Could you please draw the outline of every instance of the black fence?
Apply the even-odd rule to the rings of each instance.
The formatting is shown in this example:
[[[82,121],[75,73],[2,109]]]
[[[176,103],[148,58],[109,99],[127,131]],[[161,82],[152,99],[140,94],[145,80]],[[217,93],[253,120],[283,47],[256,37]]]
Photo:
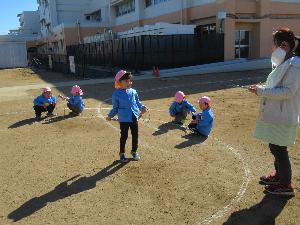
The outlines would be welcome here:
[[[170,68],[210,63],[224,61],[224,34],[209,34],[204,36],[188,35],[159,35],[155,36],[151,35],[126,38],[86,44],[75,45],[67,47],[67,56],[57,55],[52,55],[52,69],[56,71],[65,72],[69,72],[69,56],[74,56],[76,70],[76,74],[83,76],[88,76],[89,72],[93,68],[98,67],[115,68],[113,67],[124,68],[128,68],[134,70],[150,70],[154,65],[160,68]],[[49,62],[48,55],[39,56],[41,61]]]
[[[162,68],[168,68],[208,63],[220,61],[224,61],[224,38],[223,34],[212,34],[199,37],[194,35],[159,35],[155,36],[151,35],[147,36],[141,36],[133,37],[80,45],[70,46],[66,49],[69,56],[75,56],[75,64],[84,64],[96,66],[107,66],[116,67],[114,66],[136,69],[150,69],[154,64]]]

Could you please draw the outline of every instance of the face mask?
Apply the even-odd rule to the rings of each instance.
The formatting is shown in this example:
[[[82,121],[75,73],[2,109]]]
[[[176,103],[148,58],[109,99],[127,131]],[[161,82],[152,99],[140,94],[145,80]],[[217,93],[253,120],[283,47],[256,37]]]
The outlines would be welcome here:
[[[272,61],[273,66],[279,66],[284,60],[286,56],[286,52],[282,49],[279,47],[277,48],[275,48],[277,49],[273,51],[271,58],[271,63]]]

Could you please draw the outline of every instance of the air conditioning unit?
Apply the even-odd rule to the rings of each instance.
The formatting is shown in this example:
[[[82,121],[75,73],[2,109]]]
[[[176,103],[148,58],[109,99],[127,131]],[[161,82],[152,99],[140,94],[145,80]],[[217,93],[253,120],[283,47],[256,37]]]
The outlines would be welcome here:
[[[217,18],[220,19],[225,19],[227,15],[228,14],[224,11],[218,11]]]

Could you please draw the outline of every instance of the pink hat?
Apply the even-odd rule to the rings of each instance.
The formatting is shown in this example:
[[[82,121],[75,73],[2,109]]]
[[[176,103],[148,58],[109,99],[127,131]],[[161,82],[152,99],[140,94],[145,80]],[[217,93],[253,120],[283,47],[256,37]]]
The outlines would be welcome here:
[[[119,81],[127,72],[128,71],[122,70],[121,70],[116,74],[115,79],[118,83]]]
[[[51,92],[52,91],[50,87],[45,87],[41,89],[41,94],[43,94],[47,92]]]
[[[78,85],[74,85],[71,90],[71,94],[73,95],[80,94],[78,95],[83,95],[83,91],[81,89]]]
[[[185,96],[185,95],[182,91],[178,91],[178,93],[177,91],[174,98],[175,102],[180,103],[184,100]]]
[[[209,97],[205,96],[204,96],[200,98],[198,102],[201,103],[206,103],[210,108],[211,104],[211,99]]]

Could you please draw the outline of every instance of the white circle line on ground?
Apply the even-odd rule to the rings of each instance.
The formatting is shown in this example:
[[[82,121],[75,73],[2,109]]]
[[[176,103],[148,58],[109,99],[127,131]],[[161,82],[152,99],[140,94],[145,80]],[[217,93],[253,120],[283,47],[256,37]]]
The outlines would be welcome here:
[[[250,173],[251,175],[250,169],[248,164],[237,149],[236,149],[222,141],[217,138],[213,137],[213,140],[217,142],[222,146],[228,150],[230,150],[235,156],[237,158],[241,161],[243,165],[244,175],[244,179],[242,184],[241,185],[239,190],[236,195],[231,201],[230,203],[223,207],[223,209],[218,211],[218,212],[200,222],[199,225],[206,225],[210,224],[213,220],[221,217],[225,215],[228,211],[232,209],[234,204],[240,201],[244,195],[246,191],[248,185],[250,181]],[[147,126],[155,130],[157,130],[157,128],[155,128],[149,125],[150,124],[144,124]],[[167,123],[164,121],[159,121],[165,123]],[[180,126],[175,124],[174,124],[174,126]]]
[[[7,116],[12,115],[23,114],[27,112],[25,111],[16,111],[18,112],[13,112],[1,113],[0,116]]]
[[[215,141],[222,145],[229,150],[233,152],[236,157],[241,161],[243,165],[244,175],[244,180],[239,190],[236,195],[231,201],[231,202],[215,213],[198,224],[201,225],[208,225],[214,220],[223,216],[230,211],[233,207],[233,205],[240,201],[244,195],[246,191],[250,181],[250,176],[251,172],[249,166],[246,161],[242,156],[240,152],[236,149],[222,141],[216,138],[214,138]],[[200,84],[214,84],[226,82],[244,81],[245,79],[250,80],[252,79],[249,76],[248,78],[234,79],[225,81],[205,82],[199,82],[191,84],[185,85],[187,84],[179,85],[174,85],[162,87],[139,91],[140,93],[144,93],[154,91],[167,89],[172,88],[177,88],[181,87],[194,86]],[[110,98],[103,100],[99,108],[95,108],[99,117],[100,118],[105,121],[107,125],[113,129],[118,131],[119,129],[114,126],[105,119],[101,112],[101,107],[102,103],[111,100],[111,98]],[[11,114],[5,114],[8,115],[12,114],[14,113],[9,113]],[[14,114],[16,114],[20,113],[18,112]]]
[[[227,144],[223,141],[218,139],[219,138],[213,138],[213,140],[220,144],[222,146],[226,149],[230,151],[234,154],[236,158],[240,160],[242,164],[242,168],[244,173],[243,180],[242,184],[241,184],[239,189],[234,198],[226,205],[221,209],[214,213],[197,224],[200,225],[208,225],[214,221],[215,220],[224,216],[233,209],[235,204],[236,204],[242,199],[245,194],[247,189],[250,182],[251,171],[249,165],[238,149],[235,148]],[[101,113],[101,108],[102,104],[112,99],[110,98],[106,98],[108,99],[103,100],[99,107],[98,113],[99,113],[100,118],[101,118],[111,127],[116,130],[120,130],[119,129],[115,127],[105,119],[103,115]],[[158,128],[154,128],[148,125],[148,127],[149,127],[156,130]],[[152,88],[151,91],[153,90]],[[163,122],[165,121],[160,121]]]

